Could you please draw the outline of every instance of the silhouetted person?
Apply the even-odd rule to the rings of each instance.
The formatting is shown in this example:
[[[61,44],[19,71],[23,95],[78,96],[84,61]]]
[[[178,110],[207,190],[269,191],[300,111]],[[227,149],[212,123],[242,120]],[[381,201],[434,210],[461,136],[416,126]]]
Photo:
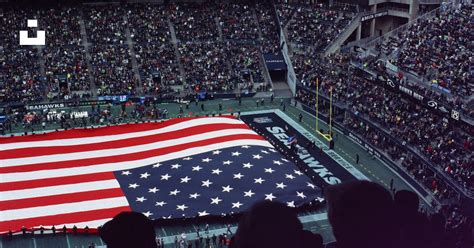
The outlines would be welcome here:
[[[337,242],[336,248],[383,248],[397,247],[392,243],[395,241],[396,231],[393,216],[393,201],[390,192],[381,186],[375,183],[367,181],[353,181],[327,187],[325,191],[328,207],[328,215],[332,230]]]
[[[100,235],[102,239],[106,244],[108,248],[156,248],[157,246],[155,239],[156,235],[152,221],[142,214],[134,212],[122,212],[106,223],[103,226],[100,230]]]
[[[419,198],[415,193],[407,190],[400,190],[394,194],[395,209],[394,213],[395,217],[395,222],[399,231],[399,237],[398,246],[410,248],[413,247],[428,247],[428,243],[433,240],[435,240],[439,237],[432,236],[429,231],[429,225],[427,217],[423,214],[418,212],[419,206]]]
[[[356,164],[359,164],[359,154],[356,154]]]
[[[322,238],[319,234],[312,234],[311,232],[303,230],[303,227],[297,216],[296,212],[291,208],[283,204],[278,202],[262,201],[252,206],[251,209],[244,213],[240,220],[236,233],[230,245],[231,248],[253,248],[264,247],[299,248],[307,247],[318,248],[323,247]]]
[[[299,122],[301,122],[303,117],[304,116],[300,113],[298,118]]]

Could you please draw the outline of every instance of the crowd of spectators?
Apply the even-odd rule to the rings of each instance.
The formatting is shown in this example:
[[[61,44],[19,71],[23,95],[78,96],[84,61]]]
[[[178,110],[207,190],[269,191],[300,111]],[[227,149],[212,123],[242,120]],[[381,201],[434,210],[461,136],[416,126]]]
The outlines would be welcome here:
[[[86,58],[81,32],[80,21],[81,17],[78,10],[70,7],[63,7],[61,8],[54,8],[46,10],[42,14],[44,22],[44,26],[48,31],[46,45],[42,50],[45,67],[46,85],[47,96],[49,100],[56,99],[60,100],[79,99],[89,98],[91,95],[90,88],[89,72],[87,67]]]
[[[92,43],[89,49],[91,56],[91,63],[93,67],[93,74],[97,91],[97,95],[123,95],[127,94],[132,95],[136,94],[137,80],[132,69],[131,57],[126,37],[125,30],[127,23],[124,17],[124,10],[120,8],[96,7],[87,9],[85,16],[87,17],[85,21],[88,37],[88,41]]]
[[[258,40],[259,36],[259,32],[256,17],[252,11],[251,6],[247,4],[227,3],[223,3],[219,5],[219,24],[222,30],[223,38],[227,40],[242,40],[251,41]]]
[[[264,1],[262,2],[256,2],[255,9],[258,20],[259,25],[261,32],[261,41],[260,39],[262,53],[278,53],[280,49],[280,44],[279,46],[280,41],[276,21],[276,17],[273,13],[272,6],[268,3]]]
[[[462,5],[448,9],[433,17],[419,21],[410,26],[406,34],[406,38],[402,41],[402,47],[398,53],[398,57],[393,62],[402,69],[408,71],[412,71],[419,75],[424,77],[432,83],[444,88],[450,90],[453,95],[464,97],[471,96],[473,92],[473,76],[470,68],[474,65],[474,62],[471,42],[474,38],[472,31],[474,24],[472,21],[472,7],[469,5]]]
[[[140,75],[144,94],[164,97],[169,94],[173,94],[173,90],[169,85],[180,85],[183,83],[181,77],[175,51],[170,41],[171,37],[166,15],[167,9],[165,6],[157,5],[131,5],[127,12],[127,17],[130,29],[131,37]]]
[[[288,40],[299,48],[313,47],[316,51],[321,52],[341,33],[354,17],[355,13],[338,11],[330,9],[321,4],[317,5],[292,5],[290,6],[296,10],[292,11],[290,10],[282,11],[282,20],[288,18],[289,13],[294,13],[288,25]],[[285,10],[288,6],[287,6],[279,9]]]
[[[202,90],[213,92],[232,91],[235,87],[235,79],[231,78],[229,61],[225,50],[224,44],[220,42],[212,42],[195,43],[181,43],[179,49],[182,64],[186,74],[186,85],[192,90],[198,92]]]
[[[178,39],[183,42],[188,41],[216,41],[219,37],[217,22],[217,17],[216,13],[217,5],[210,3],[201,4],[193,3],[185,3],[183,4],[176,4],[171,6],[169,13],[170,19],[174,25],[177,38]]]
[[[18,44],[19,37],[18,30],[26,30],[27,23],[26,19],[39,16],[38,11],[28,10],[21,10],[14,8],[2,8],[0,11],[0,103],[21,102],[19,103],[35,102],[43,100],[44,90],[41,77],[38,49],[35,47],[25,47]]]

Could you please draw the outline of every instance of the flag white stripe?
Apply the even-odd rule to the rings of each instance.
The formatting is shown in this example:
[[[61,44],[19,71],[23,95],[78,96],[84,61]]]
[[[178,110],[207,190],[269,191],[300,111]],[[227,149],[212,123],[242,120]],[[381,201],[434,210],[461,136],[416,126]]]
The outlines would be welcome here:
[[[100,209],[107,208],[121,207],[125,206],[129,206],[127,199],[123,196],[118,197],[96,200],[86,201],[53,205],[44,206],[11,210],[0,211],[0,221],[6,221],[48,216],[53,215],[66,214],[71,213],[75,213]]]
[[[79,229],[87,227],[94,228],[101,226],[107,222],[108,221],[112,219],[113,218],[104,218],[106,219],[101,219],[97,220],[89,221],[74,223],[63,223],[55,225],[57,232],[62,232],[61,228],[64,226],[65,226],[68,228],[70,228],[75,225]],[[42,226],[46,229],[50,229],[53,227],[51,226]],[[33,228],[38,228],[41,226],[36,226]]]
[[[119,140],[131,138],[143,137],[152,135],[165,133],[203,125],[216,124],[243,124],[243,122],[237,119],[213,117],[214,118],[205,118],[193,119],[165,127],[147,131],[135,132],[120,134],[99,136],[80,138],[63,139],[39,141],[18,142],[16,143],[0,144],[0,150],[8,150],[22,148],[44,147],[59,146],[65,146],[89,144]]]
[[[245,139],[237,140],[218,143],[205,146],[195,147],[159,156],[150,157],[145,159],[115,163],[102,164],[80,167],[58,169],[27,172],[15,173],[10,173],[0,174],[3,183],[51,178],[57,177],[79,175],[89,174],[103,172],[116,171],[137,168],[155,163],[194,155],[211,151],[218,149],[223,149],[232,147],[245,145],[256,146],[261,146],[270,148],[274,147],[267,141],[263,140]]]
[[[248,134],[257,134],[253,131],[248,129],[226,129],[228,130],[223,130],[208,132],[200,134],[188,136],[180,138],[157,142],[141,145],[119,148],[88,151],[71,153],[48,155],[21,158],[17,158],[0,160],[0,167],[7,167],[20,166],[28,164],[33,164],[53,162],[65,162],[80,159],[98,158],[111,156],[128,154],[142,152],[159,148],[165,148],[197,141],[233,135]]]
[[[114,179],[106,180],[90,182],[71,184],[67,184],[55,186],[43,187],[27,189],[15,190],[0,192],[0,201],[16,200],[47,196],[66,194],[84,192],[98,190],[117,188],[120,188],[118,181]]]

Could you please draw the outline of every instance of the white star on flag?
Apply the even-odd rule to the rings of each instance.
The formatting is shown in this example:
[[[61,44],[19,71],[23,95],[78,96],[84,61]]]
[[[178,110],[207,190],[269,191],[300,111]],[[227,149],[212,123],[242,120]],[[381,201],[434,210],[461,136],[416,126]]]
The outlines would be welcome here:
[[[295,207],[294,202],[295,201],[289,201],[291,202],[287,202],[287,206],[289,207],[293,207],[294,208]]]
[[[283,189],[288,186],[283,183],[277,183],[276,186],[277,184],[276,188],[280,188]]]
[[[186,208],[189,208],[187,206],[183,204],[184,205],[177,205],[177,210],[180,210],[185,211]]]
[[[204,187],[208,187],[213,183],[209,180],[205,180],[207,181],[202,181],[202,186]]]
[[[297,196],[302,198],[302,199],[306,198],[306,195],[305,197],[304,192],[298,192],[297,190]]]
[[[137,197],[136,200],[138,202],[143,202],[148,199],[146,199],[146,198],[142,196],[143,197]]]
[[[180,191],[176,189],[174,191],[170,191],[169,195],[175,195],[176,196],[179,192],[180,194]]]
[[[149,211],[146,212],[141,213],[143,214],[147,217],[149,217],[154,214]]]
[[[243,168],[249,168],[253,167],[253,165],[249,163],[244,163],[243,166]]]
[[[183,165],[178,164],[175,164],[171,165],[172,170],[173,169],[177,169],[181,167]]]
[[[140,174],[140,178],[145,178],[146,179],[150,176],[152,175],[147,172],[146,172],[142,174]]]
[[[123,175],[127,175],[127,176],[131,174],[133,174],[129,171],[122,171],[121,175],[122,174]]]
[[[276,198],[275,195],[274,197],[272,193],[268,194],[265,194],[265,200],[274,201],[272,200]]]
[[[273,163],[278,165],[282,165],[283,163],[277,160],[273,160]]]
[[[162,166],[162,164],[161,163],[157,163],[152,166],[154,168],[158,168]]]
[[[285,174],[285,177],[289,179],[294,179],[295,177],[293,175],[289,174]]]
[[[251,197],[256,193],[252,192],[252,190],[251,190],[244,192],[244,197]]]
[[[218,175],[223,171],[219,169],[214,169],[216,170],[212,170],[212,174],[217,174]]]
[[[186,161],[192,160],[192,158],[190,157],[186,157],[182,159]]]
[[[217,197],[215,198],[211,198],[211,204],[215,204],[218,205],[220,201],[221,203],[222,200]]]
[[[213,155],[218,155],[222,152],[219,150],[215,150],[214,152],[213,150]]]
[[[207,216],[210,214],[206,212],[208,211],[204,211],[200,212],[198,210],[198,216]]]
[[[183,178],[180,178],[181,182],[179,183],[187,183],[192,179],[187,176]]]
[[[201,171],[199,170],[203,169],[203,167],[197,166],[193,167],[192,166],[192,171]]]
[[[253,155],[254,160],[255,159],[259,159],[264,158],[258,154],[257,155]]]
[[[172,177],[168,174],[164,174],[166,175],[161,175],[161,180],[167,180]]]
[[[228,186],[222,187],[223,188],[222,192],[229,192],[234,189],[229,186],[231,185],[226,185]]]
[[[159,206],[162,207],[166,204],[168,204],[166,202],[162,201],[158,202],[156,202],[155,206]]]
[[[202,162],[206,162],[208,163],[213,160],[209,158],[204,158],[206,159],[202,159]]]
[[[271,168],[265,168],[265,173],[272,173],[275,171]]]
[[[294,173],[300,176],[304,175],[303,174],[302,172],[298,170],[294,170]]]
[[[231,162],[233,161],[228,160],[226,161],[224,161],[223,164],[225,165],[229,165],[234,162]]]
[[[243,153],[241,153],[237,151],[238,152],[232,152],[232,156],[238,156],[242,154]]]
[[[233,174],[233,178],[236,179],[240,179],[245,176],[240,173],[237,174]]]
[[[235,202],[237,203],[232,203],[232,208],[240,208],[240,206],[244,205],[239,202]]]
[[[135,183],[131,184],[129,184],[129,188],[137,189],[135,188],[139,187],[139,185]]]
[[[254,183],[262,184],[265,180],[261,178],[255,178],[254,180],[255,182]]]
[[[147,192],[151,193],[155,193],[159,191],[159,189],[155,187],[153,188],[149,188],[149,191]]]
[[[189,198],[192,198],[197,199],[198,196],[199,198],[200,194],[196,193],[192,194],[189,194]]]

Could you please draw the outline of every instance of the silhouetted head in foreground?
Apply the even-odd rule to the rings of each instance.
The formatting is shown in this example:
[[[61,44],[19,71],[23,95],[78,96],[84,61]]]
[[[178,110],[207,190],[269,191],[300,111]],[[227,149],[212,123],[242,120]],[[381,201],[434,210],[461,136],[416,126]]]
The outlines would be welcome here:
[[[367,181],[354,181],[328,187],[326,191],[326,198],[328,202],[328,215],[337,243],[337,248],[354,248],[391,247],[396,234],[393,221],[393,200],[391,194],[383,187],[375,183]]]
[[[152,221],[142,214],[134,212],[122,212],[106,223],[103,226],[100,230],[100,235],[102,239],[106,244],[108,248],[156,248],[155,233],[154,227]]]
[[[310,247],[315,248],[322,247],[322,239],[320,235],[315,235],[308,231],[304,231],[301,223],[297,217],[296,212],[291,208],[281,203],[277,202],[264,201],[255,204],[248,211],[244,213],[240,220],[237,231],[231,246],[233,248],[259,248],[264,247],[301,248]]]

